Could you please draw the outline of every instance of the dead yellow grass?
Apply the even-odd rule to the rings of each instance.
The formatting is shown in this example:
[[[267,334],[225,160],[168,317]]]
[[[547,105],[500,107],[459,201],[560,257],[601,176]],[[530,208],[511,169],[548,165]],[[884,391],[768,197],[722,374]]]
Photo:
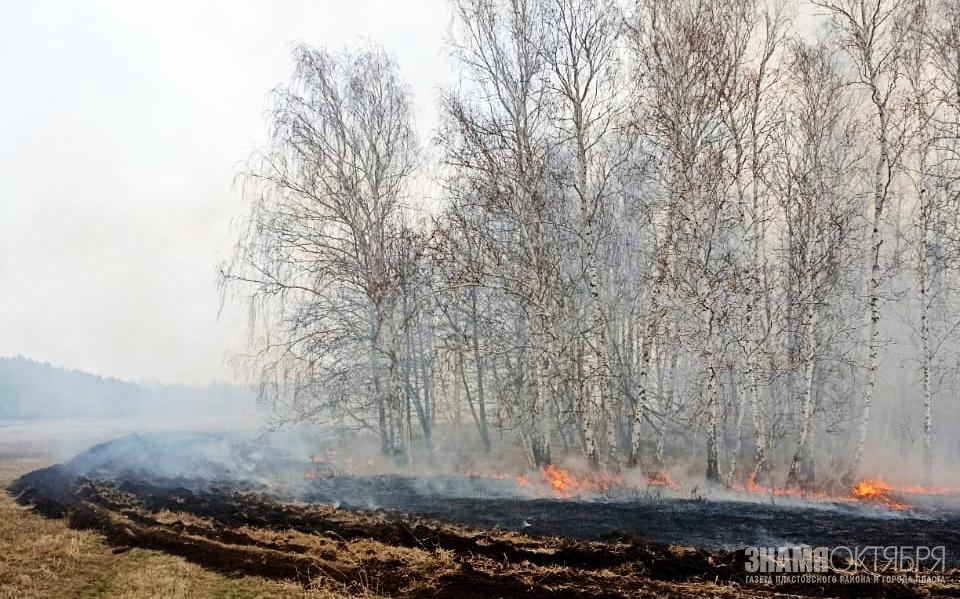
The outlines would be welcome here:
[[[323,590],[306,590],[296,583],[275,582],[253,577],[231,578],[205,570],[180,558],[156,552],[137,549],[115,555],[96,533],[70,530],[63,521],[45,519],[16,504],[5,490],[0,493],[0,599],[80,598],[85,599],[256,599],[260,598],[301,599],[341,599],[346,596]],[[43,457],[5,456],[0,452],[0,485],[5,489],[8,483],[21,474],[49,464]]]

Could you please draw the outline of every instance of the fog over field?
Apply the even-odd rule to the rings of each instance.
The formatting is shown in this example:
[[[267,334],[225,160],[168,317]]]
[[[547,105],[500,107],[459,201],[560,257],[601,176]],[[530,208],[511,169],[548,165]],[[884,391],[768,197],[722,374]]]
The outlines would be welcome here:
[[[246,314],[232,303],[218,319],[217,264],[228,256],[235,235],[230,223],[243,212],[233,181],[238,166],[265,138],[263,112],[270,88],[289,80],[291,44],[296,40],[338,48],[374,39],[400,58],[416,94],[416,111],[425,139],[436,122],[434,108],[438,87],[448,80],[449,65],[440,49],[449,17],[444,0],[329,2],[223,2],[178,0],[147,5],[108,0],[84,3],[44,0],[6,5],[0,29],[0,157],[0,356],[24,355],[61,366],[134,381],[204,384],[236,378],[224,358],[244,348]]]

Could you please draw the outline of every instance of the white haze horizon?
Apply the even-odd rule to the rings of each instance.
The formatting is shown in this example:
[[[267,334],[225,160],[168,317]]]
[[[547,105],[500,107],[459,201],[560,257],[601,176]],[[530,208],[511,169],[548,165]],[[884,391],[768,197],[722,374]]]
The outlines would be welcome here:
[[[128,381],[196,385],[239,382],[227,358],[246,349],[246,315],[239,302],[229,302],[218,320],[217,265],[228,257],[236,237],[235,221],[247,211],[233,182],[245,159],[266,140],[265,111],[271,89],[290,80],[294,42],[339,49],[373,42],[394,56],[413,93],[421,142],[425,147],[435,126],[438,90],[449,83],[451,68],[443,46],[450,15],[445,0],[333,2],[285,1],[127,3],[117,0],[76,3],[63,0],[41,0],[7,5],[0,29],[0,148],[0,356],[22,356],[63,367]]]
[[[9,5],[0,26],[0,140],[0,211],[0,356],[22,356],[63,367],[135,382],[201,385],[218,382],[243,382],[228,361],[247,347],[247,316],[240,302],[227,302],[221,315],[215,268],[228,257],[236,238],[236,220],[247,212],[233,181],[245,160],[266,140],[266,110],[271,89],[290,80],[293,63],[291,51],[296,42],[338,50],[372,42],[394,56],[412,93],[421,145],[428,154],[437,123],[439,90],[457,82],[445,43],[451,18],[447,0],[359,0],[348,4],[327,0],[241,1],[227,4],[210,0],[136,4],[113,0],[77,3],[66,0],[40,0]],[[796,6],[798,27],[808,30],[810,7]],[[423,174],[417,196],[430,198],[429,175]]]

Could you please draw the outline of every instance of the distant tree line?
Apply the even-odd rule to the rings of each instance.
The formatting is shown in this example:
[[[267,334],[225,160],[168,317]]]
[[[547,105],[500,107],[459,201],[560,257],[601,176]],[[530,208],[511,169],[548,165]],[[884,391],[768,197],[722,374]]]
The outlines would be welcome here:
[[[214,413],[218,408],[223,411],[252,406],[252,390],[226,385],[194,386],[157,384],[139,384],[60,367],[18,356],[9,358],[0,358],[0,420],[66,419],[71,418],[110,418],[140,416],[172,416],[203,413]]]

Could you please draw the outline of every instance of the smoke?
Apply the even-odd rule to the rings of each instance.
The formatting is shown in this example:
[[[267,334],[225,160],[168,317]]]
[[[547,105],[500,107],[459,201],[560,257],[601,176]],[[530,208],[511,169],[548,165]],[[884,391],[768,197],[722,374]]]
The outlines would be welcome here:
[[[675,488],[627,487],[563,497],[551,493],[548,486],[520,485],[515,477],[441,472],[439,463],[432,469],[403,469],[376,460],[376,449],[355,438],[348,446],[358,451],[343,453],[342,435],[312,427],[297,427],[282,431],[186,432],[138,433],[95,446],[67,461],[64,468],[70,473],[113,483],[119,491],[132,493],[134,497],[189,497],[193,504],[231,506],[236,492],[283,501],[295,501],[380,511],[376,517],[391,520],[401,516],[416,533],[408,514],[486,529],[510,529],[532,534],[588,539],[631,538],[658,544],[678,544],[709,549],[738,549],[745,546],[907,545],[921,527],[930,543],[949,545],[952,560],[958,505],[946,503],[908,512],[885,511],[876,506],[752,494],[711,487],[692,487],[693,481],[683,481]],[[296,503],[276,508],[296,514]],[[31,486],[32,475],[27,475],[19,486]],[[371,462],[358,463],[358,456],[370,456]]]

